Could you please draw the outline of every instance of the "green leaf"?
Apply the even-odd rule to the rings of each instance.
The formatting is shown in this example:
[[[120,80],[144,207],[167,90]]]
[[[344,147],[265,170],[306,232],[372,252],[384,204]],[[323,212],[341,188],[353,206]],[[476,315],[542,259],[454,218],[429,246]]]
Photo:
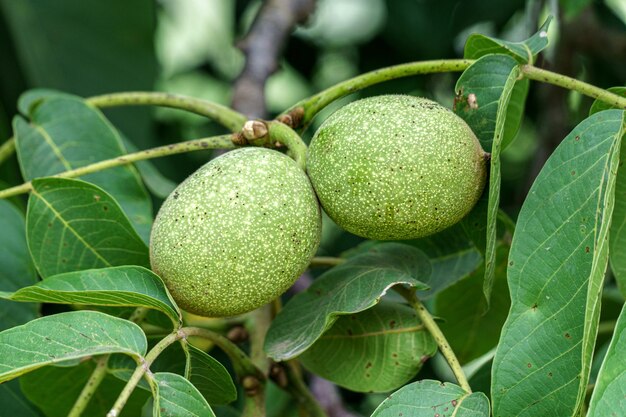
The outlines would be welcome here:
[[[14,130],[17,153],[23,175],[26,180],[49,176],[65,171],[126,154],[120,135],[100,111],[88,105],[81,98],[62,95],[48,95],[35,106],[30,106],[30,123],[18,115],[14,120]],[[101,187],[113,196],[120,204],[144,241],[148,241],[152,218],[152,210],[151,201],[135,168],[131,165],[127,165],[89,174],[81,178]]]
[[[20,113],[26,117],[32,117],[34,109],[45,100],[53,97],[57,97],[73,99],[80,99],[77,96],[61,91],[45,88],[34,88],[36,89],[31,89],[21,94],[18,100],[17,107]]]
[[[11,380],[0,385],[0,404],[2,404],[2,412],[8,416],[31,417],[42,417],[41,412],[32,404],[28,400],[23,394],[18,380]]]
[[[460,224],[426,238],[405,242],[422,250],[428,257],[432,267],[432,272],[428,278],[424,278],[422,282],[430,286],[430,289],[420,292],[420,299],[425,300],[437,294],[473,272],[482,262],[482,257],[480,252],[467,235]]]
[[[527,417],[574,415],[584,398],[599,316],[599,299],[607,263],[608,231],[614,200],[614,190],[621,139],[624,132],[625,111],[609,110],[591,116],[578,125],[564,140],[548,160],[533,185],[520,213],[509,258],[508,278],[512,305],[500,339],[493,366],[492,392],[494,415]]]
[[[529,84],[528,80],[516,81],[519,74],[519,65],[511,56],[501,55],[487,55],[479,59],[462,73],[455,86],[456,95],[454,109],[455,113],[466,121],[476,135],[485,151],[493,153],[492,147],[497,134],[503,150],[514,139],[520,127],[523,114]],[[501,108],[505,113],[498,119],[498,112]]]
[[[498,263],[495,269],[494,292],[490,308],[487,312],[486,301],[483,296],[483,288],[484,266],[469,276],[437,295],[435,302],[434,314],[444,320],[439,325],[460,362],[463,364],[481,356],[495,347],[498,343],[501,329],[506,319],[510,305],[510,300],[506,278],[508,248],[504,245],[499,245],[497,255]]]
[[[43,317],[22,325],[0,332],[0,382],[4,382],[41,367],[83,357],[114,352],[123,353],[136,357],[145,355],[147,343],[141,328],[131,322],[94,311],[76,311]]]
[[[37,275],[29,254],[25,234],[25,223],[23,214],[8,201],[0,200],[0,248],[0,291],[14,291],[22,287],[33,284],[37,281]],[[0,331],[27,322],[36,318],[38,314],[38,304],[22,304],[4,300],[0,300]]]
[[[488,55],[481,58],[463,73],[456,85],[457,96],[474,94],[476,102],[475,106],[466,105],[462,110],[456,105],[457,113],[469,123],[485,148],[491,150],[487,212],[487,222],[485,246],[485,270],[483,292],[489,309],[496,259],[497,221],[500,197],[501,179],[500,154],[506,142],[510,142],[519,129],[528,85],[517,81],[520,71],[517,62],[508,55]]]
[[[601,367],[590,402],[587,417],[600,417],[616,415],[616,410],[626,410],[626,304],[625,304],[618,319],[610,345]]]
[[[154,43],[157,6],[152,0],[138,0],[131,2],[124,0],[110,0],[106,2],[65,0],[46,2],[35,0],[24,0],[17,2],[10,0],[1,0],[0,4],[6,28],[14,45],[20,69],[31,86],[53,88],[84,96],[120,91],[141,91],[152,90],[159,72]],[[112,121],[143,147],[149,147],[151,120],[151,110],[135,108],[111,111]]]
[[[615,205],[611,222],[611,227],[609,233],[609,262],[618,287],[622,295],[626,298],[626,252],[624,249],[626,246],[626,168],[624,164],[626,161],[626,146],[622,146],[620,150],[620,166],[617,172],[617,178],[615,188]]]
[[[194,385],[183,377],[176,374],[163,372],[154,374],[155,386],[153,412],[153,416],[158,417],[184,417],[215,416],[209,405]]]
[[[121,266],[102,269],[95,269],[64,273],[48,277],[34,285],[23,288],[11,294],[0,293],[0,297],[6,298],[16,301],[33,301],[49,303],[98,305],[111,306],[131,306],[152,308],[162,312],[170,318],[177,328],[182,322],[182,317],[175,303],[172,299],[161,279],[149,270],[138,266]]]
[[[374,412],[371,417],[396,417],[400,415],[414,417],[452,416],[457,417],[489,417],[489,401],[483,393],[468,393],[460,387],[454,384],[430,380],[423,380],[407,385],[389,396]]]
[[[416,316],[415,311],[406,305],[388,302],[382,302],[367,310],[353,315],[341,316],[328,331],[323,334],[299,359],[304,366],[312,372],[350,390],[360,392],[386,392],[399,388],[415,376],[425,361],[436,353],[437,347],[435,341]]]
[[[187,362],[185,372],[185,376],[198,390],[209,404],[227,404],[233,401],[237,398],[237,391],[230,375],[221,363],[203,351],[197,348],[192,345],[186,344]]]
[[[536,55],[548,46],[548,29],[553,16],[549,16],[544,23],[535,34],[525,41],[519,42],[511,42],[489,37],[481,34],[473,34],[469,36],[466,42],[464,52],[464,58],[469,59],[476,59],[489,54],[506,54],[512,57],[521,64],[533,64]]]
[[[76,366],[70,367],[49,366],[35,370],[19,378],[21,389],[29,400],[43,411],[47,417],[67,417],[74,403],[87,383],[95,367],[94,361],[86,360]],[[105,416],[114,404],[125,384],[108,374],[103,380],[84,410],[82,416],[91,416],[96,417]],[[135,390],[124,407],[119,417],[136,417],[141,415],[141,410],[146,401],[151,396],[148,392],[141,390]],[[22,414],[8,414],[11,416],[22,417]]]
[[[42,277],[79,270],[124,265],[134,265],[149,266],[148,249],[113,198],[103,190],[94,185],[78,180],[55,178],[33,180],[33,190],[29,198],[26,227],[28,243],[34,262]]]
[[[605,102],[596,99],[590,108],[589,115],[605,110],[612,109],[618,109],[618,107],[613,106]],[[626,97],[626,87],[611,87],[606,90],[623,97]]]
[[[415,278],[427,279],[432,271],[427,257],[418,249],[405,245],[394,243],[386,243],[374,247],[367,253],[356,256],[348,260],[343,264],[331,269],[318,278],[307,290],[293,297],[285,306],[273,321],[265,339],[265,351],[272,358],[278,361],[293,358],[306,350],[337,320],[338,316],[363,311],[378,303],[383,295],[392,287],[399,284],[405,284],[420,289],[428,288]]]

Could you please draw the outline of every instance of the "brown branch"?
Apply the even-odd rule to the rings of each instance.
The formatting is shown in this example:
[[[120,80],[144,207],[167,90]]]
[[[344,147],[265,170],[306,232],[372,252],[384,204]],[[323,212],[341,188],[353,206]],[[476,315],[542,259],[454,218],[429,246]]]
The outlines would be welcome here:
[[[315,5],[315,0],[267,0],[262,7],[255,20],[248,34],[238,45],[246,57],[245,65],[234,85],[233,92],[232,107],[250,118],[265,118],[267,111],[264,92],[266,80],[278,69],[278,60],[289,35],[297,23],[304,22],[313,10]]]

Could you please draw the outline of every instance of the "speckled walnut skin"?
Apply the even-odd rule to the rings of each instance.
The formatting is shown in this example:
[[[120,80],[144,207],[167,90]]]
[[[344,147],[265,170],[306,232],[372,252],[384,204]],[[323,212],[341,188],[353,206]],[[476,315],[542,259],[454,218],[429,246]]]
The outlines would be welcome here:
[[[351,233],[371,239],[389,240],[419,238],[438,232],[456,223],[470,211],[482,193],[485,181],[487,159],[476,137],[466,123],[452,112],[433,101],[411,96],[387,95],[363,99],[343,107],[330,116],[317,131],[310,145],[307,166],[307,171],[324,210],[340,226]]]
[[[321,218],[319,204],[307,176],[292,159],[276,151],[262,148],[244,148],[232,151],[209,162],[180,184],[165,201],[155,220],[151,234],[150,253],[152,268],[164,281],[179,306],[192,313],[212,317],[232,316],[253,310],[274,299],[288,289],[305,269],[318,248],[321,232]]]

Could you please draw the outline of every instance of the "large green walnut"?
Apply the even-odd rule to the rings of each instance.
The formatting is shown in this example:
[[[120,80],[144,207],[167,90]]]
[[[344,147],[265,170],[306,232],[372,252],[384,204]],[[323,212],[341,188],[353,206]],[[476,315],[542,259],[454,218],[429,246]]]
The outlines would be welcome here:
[[[230,316],[250,311],[274,299],[290,287],[308,265],[320,242],[321,228],[320,208],[311,185],[306,175],[291,158],[276,151],[262,148],[245,148],[232,151],[209,162],[180,184],[166,200],[157,215],[151,234],[150,253],[152,268],[164,281],[178,305],[189,312],[212,317]]]
[[[449,110],[430,100],[411,96],[387,95],[359,100],[339,109],[322,124],[312,140],[309,150],[307,171],[325,212],[340,226],[350,232],[367,238],[384,240],[418,238],[438,232],[458,222],[472,209],[482,192],[485,182],[487,157],[474,134],[465,122]]]

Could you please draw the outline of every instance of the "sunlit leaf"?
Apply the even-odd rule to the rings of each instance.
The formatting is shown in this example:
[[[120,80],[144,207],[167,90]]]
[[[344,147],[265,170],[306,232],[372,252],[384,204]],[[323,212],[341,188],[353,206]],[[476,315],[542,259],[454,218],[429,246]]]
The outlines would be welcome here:
[[[422,380],[405,386],[392,394],[375,410],[371,417],[396,417],[400,416],[421,417],[445,416],[456,417],[490,417],[489,402],[484,393],[468,393],[457,385],[431,380]]]
[[[94,311],[77,311],[42,317],[13,328],[0,332],[0,382],[4,382],[41,367],[48,365],[93,355],[118,352],[137,357],[145,355],[147,346],[145,336],[140,328],[134,323]]]
[[[156,383],[156,391],[154,394],[153,417],[214,417],[215,416],[209,405],[204,398],[191,382],[179,375],[171,373],[160,372],[153,375]]]
[[[149,270],[138,266],[121,266],[116,267],[69,272],[51,276],[32,286],[23,288],[13,293],[0,293],[0,297],[16,301],[32,301],[49,303],[147,307],[161,311],[171,319],[175,326],[182,322],[182,318],[178,309],[160,278]]]
[[[136,265],[149,266],[148,252],[147,248],[113,198],[97,186],[78,180],[55,178],[33,180],[33,190],[29,199],[27,218],[27,234],[29,247],[35,264],[43,277],[72,271],[121,265]]]
[[[126,154],[120,135],[99,110],[85,103],[81,98],[64,95],[54,95],[43,98],[33,98],[35,105],[30,106],[30,123],[20,116],[14,118],[14,131],[18,157],[23,175],[26,180],[48,176]],[[138,173],[131,164],[85,175],[81,178],[101,187],[115,198],[126,213],[139,234],[147,243],[152,220],[152,211],[151,202]]]
[[[575,414],[584,398],[599,316],[599,299],[608,259],[608,232],[614,201],[614,193],[621,138],[624,132],[625,111],[609,110],[592,115],[577,126],[564,140],[548,160],[537,178],[520,212],[509,258],[508,277],[512,306],[504,327],[493,365],[492,393],[495,416],[533,417]]]

